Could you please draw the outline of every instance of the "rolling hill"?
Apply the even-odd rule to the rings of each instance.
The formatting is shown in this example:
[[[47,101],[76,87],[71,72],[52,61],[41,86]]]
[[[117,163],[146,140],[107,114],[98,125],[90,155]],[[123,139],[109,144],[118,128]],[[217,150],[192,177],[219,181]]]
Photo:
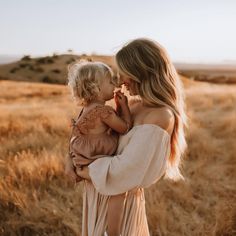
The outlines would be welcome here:
[[[78,55],[68,54],[56,55],[51,56],[32,58],[29,56],[25,56],[20,60],[12,63],[0,65],[0,80],[12,80],[16,81],[39,82],[57,84],[67,84],[67,68],[69,64],[79,59],[86,58],[96,61],[101,61],[106,63],[115,69],[114,59],[112,56],[100,55],[84,55],[86,54]],[[191,79],[194,80],[204,81],[216,83],[236,83],[236,66],[233,64],[229,65],[225,64],[211,65],[201,64],[197,64],[175,63],[175,66],[179,74]]]

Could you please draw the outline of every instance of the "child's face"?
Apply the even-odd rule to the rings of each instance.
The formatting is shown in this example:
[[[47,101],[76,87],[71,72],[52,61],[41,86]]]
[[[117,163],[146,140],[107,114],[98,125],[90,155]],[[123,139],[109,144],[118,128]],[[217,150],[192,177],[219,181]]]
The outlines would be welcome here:
[[[100,86],[100,96],[106,101],[107,101],[113,98],[114,96],[115,85],[112,82],[111,76],[106,76],[102,81],[101,85]]]

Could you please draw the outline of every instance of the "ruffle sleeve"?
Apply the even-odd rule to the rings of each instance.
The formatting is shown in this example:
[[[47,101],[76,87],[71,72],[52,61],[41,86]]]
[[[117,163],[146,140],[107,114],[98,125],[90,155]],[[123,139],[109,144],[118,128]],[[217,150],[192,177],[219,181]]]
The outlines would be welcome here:
[[[133,128],[130,132],[134,132],[132,136],[121,154],[113,156],[106,156],[96,160],[91,164],[89,166],[89,174],[94,185],[98,192],[104,195],[116,195],[130,190],[137,187],[141,187],[144,188],[149,186],[159,180],[165,173],[167,165],[167,161],[170,154],[170,135],[160,127],[155,125],[142,125]]]
[[[115,113],[116,113],[114,109],[110,106],[106,106],[108,105],[101,107],[99,111],[101,119],[106,119],[111,115]]]
[[[77,125],[78,129],[83,133],[87,133],[89,129],[93,129],[95,126],[95,120],[99,118],[102,120],[105,119],[107,119],[110,115],[115,113],[115,111],[111,106],[105,105],[99,105],[97,106],[87,114],[79,121],[78,121],[76,125]]]

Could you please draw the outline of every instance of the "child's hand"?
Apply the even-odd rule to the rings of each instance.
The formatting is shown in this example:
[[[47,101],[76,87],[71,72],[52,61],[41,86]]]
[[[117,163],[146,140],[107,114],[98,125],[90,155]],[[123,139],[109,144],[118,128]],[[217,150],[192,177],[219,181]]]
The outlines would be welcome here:
[[[129,105],[128,104],[128,100],[126,96],[120,91],[118,91],[115,93],[114,100],[115,98],[115,102],[118,108],[120,105],[121,107]]]
[[[121,90],[117,91],[116,91],[114,95],[114,100],[117,108],[120,107],[120,106],[117,93],[121,92],[119,91]]]
[[[118,115],[121,115],[122,111],[120,103],[119,105],[118,96],[116,94],[115,92],[114,99],[116,106],[116,111]]]

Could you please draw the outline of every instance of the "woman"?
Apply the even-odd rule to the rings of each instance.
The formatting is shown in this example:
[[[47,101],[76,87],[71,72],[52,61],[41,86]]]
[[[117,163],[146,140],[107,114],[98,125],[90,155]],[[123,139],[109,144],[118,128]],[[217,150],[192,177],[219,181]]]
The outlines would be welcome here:
[[[83,225],[83,236],[99,236],[105,233],[107,225],[106,219],[107,203],[110,195],[116,195],[126,192],[126,198],[121,225],[121,236],[147,236],[149,233],[145,209],[144,188],[148,187],[159,180],[163,177],[173,180],[184,179],[179,170],[182,155],[186,146],[184,131],[186,120],[182,87],[176,72],[165,51],[160,45],[153,41],[146,39],[136,39],[124,46],[116,55],[116,61],[121,79],[132,97],[137,94],[140,98],[140,102],[136,103],[131,106],[134,127],[126,134],[120,137],[117,155],[112,157],[108,156],[98,159],[78,173],[82,177],[86,179],[85,183],[84,200]]]

